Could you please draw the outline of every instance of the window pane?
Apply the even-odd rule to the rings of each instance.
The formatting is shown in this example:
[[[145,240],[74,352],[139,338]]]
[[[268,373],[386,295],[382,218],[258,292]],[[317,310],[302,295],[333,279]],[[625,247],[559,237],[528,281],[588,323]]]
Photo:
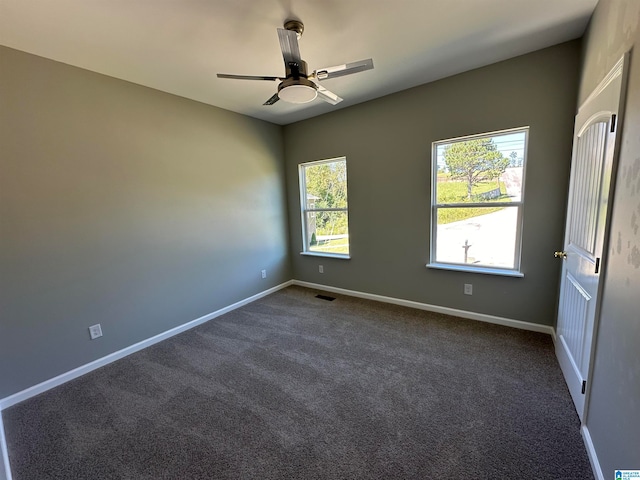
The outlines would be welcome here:
[[[437,231],[436,262],[503,268],[514,268],[518,211],[519,207],[513,207],[441,208],[437,209]]]
[[[348,219],[347,212],[307,212],[307,250],[313,252],[319,252],[339,254],[349,254]]]
[[[437,204],[501,201],[499,202],[520,201],[522,196],[522,187],[526,132],[521,131],[436,144],[436,165],[437,171],[436,198]]]
[[[332,162],[306,166],[305,169],[305,177],[307,200],[308,203],[307,208],[347,208],[347,192],[346,159]]]

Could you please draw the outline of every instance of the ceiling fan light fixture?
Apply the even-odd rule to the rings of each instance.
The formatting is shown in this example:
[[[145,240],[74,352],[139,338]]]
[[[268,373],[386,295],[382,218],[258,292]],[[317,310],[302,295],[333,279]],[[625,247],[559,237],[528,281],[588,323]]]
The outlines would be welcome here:
[[[281,100],[291,103],[298,104],[304,104],[313,101],[317,96],[317,90],[311,86],[300,84],[295,84],[293,85],[286,86],[279,90],[278,95]]]

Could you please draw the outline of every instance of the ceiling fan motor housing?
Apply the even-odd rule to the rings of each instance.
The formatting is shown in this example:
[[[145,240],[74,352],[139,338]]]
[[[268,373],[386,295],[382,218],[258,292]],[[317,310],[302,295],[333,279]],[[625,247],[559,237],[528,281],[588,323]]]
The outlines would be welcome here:
[[[307,71],[307,64],[303,61],[286,65],[286,79],[279,84],[278,89],[278,95],[280,99],[292,103],[306,103],[315,99],[317,95],[317,86],[313,81],[308,80]]]
[[[287,79],[292,78],[296,79],[299,78],[309,78],[307,73],[308,69],[307,63],[302,60],[295,62],[291,62],[285,65],[285,71]]]

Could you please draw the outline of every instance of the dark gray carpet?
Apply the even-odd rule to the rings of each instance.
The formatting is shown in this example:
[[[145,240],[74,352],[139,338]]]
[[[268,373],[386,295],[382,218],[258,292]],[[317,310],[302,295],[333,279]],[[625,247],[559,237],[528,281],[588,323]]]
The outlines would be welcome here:
[[[292,286],[13,407],[3,412],[14,480],[67,479],[459,479],[593,479],[579,430],[579,422],[554,354],[550,336],[342,296],[331,302],[315,298],[317,292]]]

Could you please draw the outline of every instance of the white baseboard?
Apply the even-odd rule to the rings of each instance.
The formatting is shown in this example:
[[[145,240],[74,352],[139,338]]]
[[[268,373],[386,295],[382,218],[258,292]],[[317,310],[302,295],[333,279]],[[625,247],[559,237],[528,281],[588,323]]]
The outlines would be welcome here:
[[[4,430],[1,413],[0,411],[0,480],[11,480],[12,477],[9,466],[8,452]]]
[[[288,281],[233,304],[147,339],[62,374],[0,400],[0,411],[69,381],[138,351],[183,332],[254,301],[293,284],[292,281]]]
[[[601,469],[596,452],[595,447],[593,443],[587,426],[582,426],[581,429],[582,436],[592,468],[596,480],[606,480]]]
[[[479,321],[548,334],[555,338],[555,332],[552,326],[543,325],[511,319],[485,314],[428,304],[407,300],[373,294],[350,290],[318,284],[296,280],[292,280],[292,284],[308,288],[325,291],[382,302],[423,310],[455,316]]]

